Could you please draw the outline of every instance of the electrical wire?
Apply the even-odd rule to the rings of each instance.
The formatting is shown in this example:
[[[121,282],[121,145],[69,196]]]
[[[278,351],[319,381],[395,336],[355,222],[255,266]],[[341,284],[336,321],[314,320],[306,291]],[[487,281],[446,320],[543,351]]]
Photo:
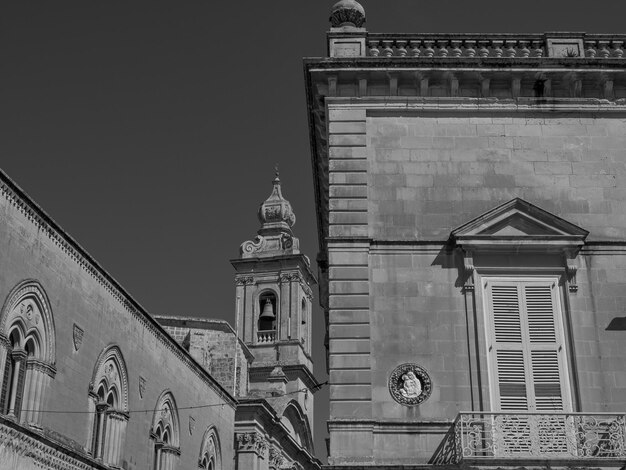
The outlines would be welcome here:
[[[87,411],[65,410],[46,410],[22,409],[21,412],[23,413],[32,411],[33,412],[53,414],[95,414],[99,411]],[[310,392],[314,393],[321,389],[321,388],[329,383],[328,381],[314,385],[311,389],[305,388],[285,393],[279,396],[293,395],[293,394]],[[227,404],[224,402],[220,403],[190,406],[175,408],[179,411],[184,410],[189,410],[207,408],[220,406],[222,407]],[[126,411],[123,413],[146,413],[159,411],[151,407],[151,409],[135,410]]]

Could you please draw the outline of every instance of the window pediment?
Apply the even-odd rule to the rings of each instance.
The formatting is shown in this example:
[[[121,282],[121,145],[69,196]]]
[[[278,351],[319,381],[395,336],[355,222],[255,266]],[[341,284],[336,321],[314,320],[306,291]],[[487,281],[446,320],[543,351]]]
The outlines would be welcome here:
[[[459,246],[465,249],[496,250],[528,250],[532,251],[548,249],[553,249],[557,251],[568,249],[577,251],[583,244],[589,232],[520,198],[516,198],[491,210],[461,226],[451,232],[451,239]]]

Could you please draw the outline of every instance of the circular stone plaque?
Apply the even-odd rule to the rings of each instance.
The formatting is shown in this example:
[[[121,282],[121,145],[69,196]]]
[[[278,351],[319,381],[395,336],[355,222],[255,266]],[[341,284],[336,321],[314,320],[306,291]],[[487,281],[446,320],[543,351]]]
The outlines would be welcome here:
[[[432,389],[432,382],[426,370],[417,364],[407,363],[397,366],[390,375],[388,384],[390,393],[394,400],[402,405],[411,406],[418,405],[430,397]]]

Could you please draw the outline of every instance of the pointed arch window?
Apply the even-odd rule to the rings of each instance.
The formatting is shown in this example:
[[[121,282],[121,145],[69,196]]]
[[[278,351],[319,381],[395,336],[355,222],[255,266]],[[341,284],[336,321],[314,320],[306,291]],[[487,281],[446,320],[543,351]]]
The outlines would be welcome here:
[[[168,391],[164,391],[158,399],[153,418],[150,437],[153,441],[153,461],[152,470],[174,470],[180,454],[179,427],[179,421],[176,403],[172,394]]]
[[[36,426],[40,426],[41,416],[40,411],[43,407],[51,381],[55,374],[55,335],[51,309],[48,299],[43,289],[36,281],[30,280],[21,283],[11,291],[0,314],[0,378],[0,412],[12,419]]]
[[[220,442],[215,427],[211,426],[205,432],[202,443],[199,462],[199,467],[204,470],[222,470]]]
[[[110,465],[118,466],[121,459],[127,423],[129,418],[128,409],[128,377],[124,359],[119,348],[115,346],[108,346],[100,355],[96,363],[89,393],[90,422],[87,443],[87,447],[92,456]]]

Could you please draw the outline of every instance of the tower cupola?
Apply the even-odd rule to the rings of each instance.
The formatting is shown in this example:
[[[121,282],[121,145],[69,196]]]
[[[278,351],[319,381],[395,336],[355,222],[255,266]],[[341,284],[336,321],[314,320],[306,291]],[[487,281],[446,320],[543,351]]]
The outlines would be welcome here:
[[[242,259],[251,258],[264,258],[284,255],[299,254],[299,239],[293,236],[292,228],[295,224],[296,218],[290,203],[282,194],[281,183],[277,170],[276,175],[272,182],[273,186],[271,194],[260,206],[258,216],[261,226],[255,238],[240,244],[240,254]]]

